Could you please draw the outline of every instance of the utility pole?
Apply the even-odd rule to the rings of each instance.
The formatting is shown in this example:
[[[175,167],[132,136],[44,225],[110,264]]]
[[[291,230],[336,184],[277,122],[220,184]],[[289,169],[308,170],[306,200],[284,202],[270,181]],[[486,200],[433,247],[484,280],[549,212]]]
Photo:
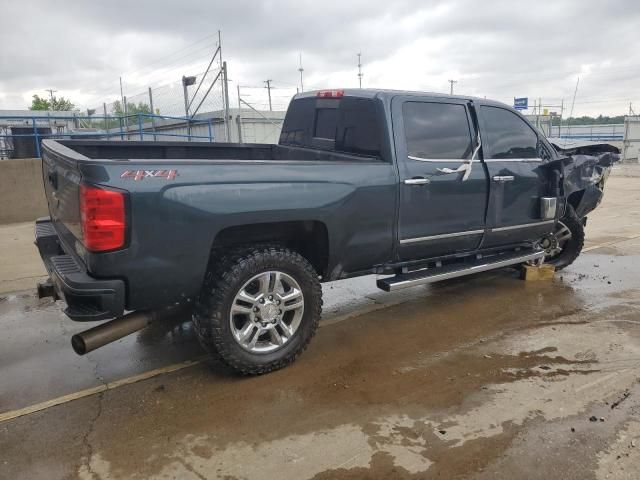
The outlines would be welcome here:
[[[270,111],[272,111],[272,107],[271,90],[271,84],[272,80],[270,79],[264,81],[265,84],[268,92],[269,108]]]
[[[240,84],[237,84],[238,107],[238,113],[236,117],[238,132],[238,142],[242,144],[243,143],[242,134],[242,119],[241,114],[242,104],[240,89]]]
[[[363,75],[361,67],[362,67],[361,60],[361,53],[359,53],[357,54],[358,60],[358,74],[359,84],[359,88],[362,88],[362,79]]]
[[[457,83],[457,80],[453,80],[451,79],[447,81],[450,83],[450,95],[453,95],[454,85],[455,84]]]
[[[151,120],[152,130],[154,133],[153,137],[155,142],[157,140],[155,124],[155,112],[153,100],[152,89],[151,87],[148,87],[149,105],[151,113],[151,117],[150,118]]]
[[[303,79],[303,74],[304,70],[302,64],[302,56],[300,52],[299,57],[299,66],[298,70],[300,74],[300,92],[304,92]]]
[[[124,112],[124,99],[123,90],[122,77],[119,77],[120,85],[120,90],[121,96],[122,108]]]
[[[51,98],[51,102],[49,105],[49,110],[53,110],[53,94],[58,91],[51,88],[47,89],[46,88],[45,92],[49,92],[49,98]]]
[[[57,92],[57,90],[51,89],[47,89],[44,91],[48,91],[50,94],[50,109],[53,110],[54,98],[53,94],[56,92]]]

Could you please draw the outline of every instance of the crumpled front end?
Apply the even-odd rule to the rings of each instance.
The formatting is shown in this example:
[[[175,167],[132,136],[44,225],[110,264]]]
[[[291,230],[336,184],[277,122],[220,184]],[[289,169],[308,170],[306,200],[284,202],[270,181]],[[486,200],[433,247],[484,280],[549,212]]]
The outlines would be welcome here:
[[[578,217],[583,218],[600,204],[604,193],[604,186],[615,162],[619,161],[620,155],[619,149],[611,144],[596,142],[565,142],[559,139],[550,139],[551,143],[562,157],[559,161],[562,165],[562,187],[563,195],[573,207]]]

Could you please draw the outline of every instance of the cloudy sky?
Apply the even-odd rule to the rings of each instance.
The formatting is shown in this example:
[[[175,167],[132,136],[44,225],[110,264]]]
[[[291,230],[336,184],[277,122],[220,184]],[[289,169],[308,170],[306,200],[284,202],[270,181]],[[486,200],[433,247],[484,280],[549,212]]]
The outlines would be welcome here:
[[[180,102],[180,90],[173,87],[183,74],[202,73],[215,46],[217,29],[222,30],[224,59],[228,62],[232,92],[236,85],[260,87],[267,78],[273,80],[275,102],[284,101],[299,85],[298,58],[302,52],[305,87],[357,87],[357,52],[362,52],[363,86],[448,92],[448,79],[456,79],[455,92],[511,102],[514,95],[541,98],[544,105],[557,105],[564,98],[567,116],[578,76],[580,81],[574,114],[625,114],[631,101],[640,111],[640,2],[629,0],[524,1],[476,0],[341,0],[222,1],[218,0],[146,1],[0,0],[0,13],[2,17],[0,67],[0,109],[27,108],[32,94],[46,95],[45,89],[53,88],[82,108],[98,106],[119,97],[119,76],[123,78],[125,94],[131,98],[151,86]],[[249,100],[261,103],[264,88],[244,89]]]

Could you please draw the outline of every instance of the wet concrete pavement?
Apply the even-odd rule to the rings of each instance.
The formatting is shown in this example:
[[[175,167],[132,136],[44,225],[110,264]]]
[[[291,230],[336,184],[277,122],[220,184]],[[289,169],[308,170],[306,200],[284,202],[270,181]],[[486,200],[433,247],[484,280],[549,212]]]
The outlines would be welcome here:
[[[306,353],[292,367],[263,377],[239,379],[220,365],[204,363],[99,393],[0,423],[0,478],[226,478],[230,479],[495,478],[640,478],[640,182],[639,178],[613,177],[603,204],[589,220],[587,250],[572,267],[556,275],[554,282],[525,283],[511,269],[409,290],[393,295],[375,290],[373,277],[325,285],[326,308],[320,330]],[[188,324],[178,317],[80,359],[68,347],[69,336],[84,327],[65,320],[58,305],[41,303],[28,293],[0,295],[0,413],[178,362],[200,358],[201,353]]]

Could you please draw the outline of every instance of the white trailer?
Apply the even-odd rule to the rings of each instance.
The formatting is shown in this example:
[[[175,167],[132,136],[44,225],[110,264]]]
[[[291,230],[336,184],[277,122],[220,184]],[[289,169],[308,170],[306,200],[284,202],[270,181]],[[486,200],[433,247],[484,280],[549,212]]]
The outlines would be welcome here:
[[[630,116],[625,118],[624,138],[622,152],[622,161],[626,163],[640,163],[640,116]]]

